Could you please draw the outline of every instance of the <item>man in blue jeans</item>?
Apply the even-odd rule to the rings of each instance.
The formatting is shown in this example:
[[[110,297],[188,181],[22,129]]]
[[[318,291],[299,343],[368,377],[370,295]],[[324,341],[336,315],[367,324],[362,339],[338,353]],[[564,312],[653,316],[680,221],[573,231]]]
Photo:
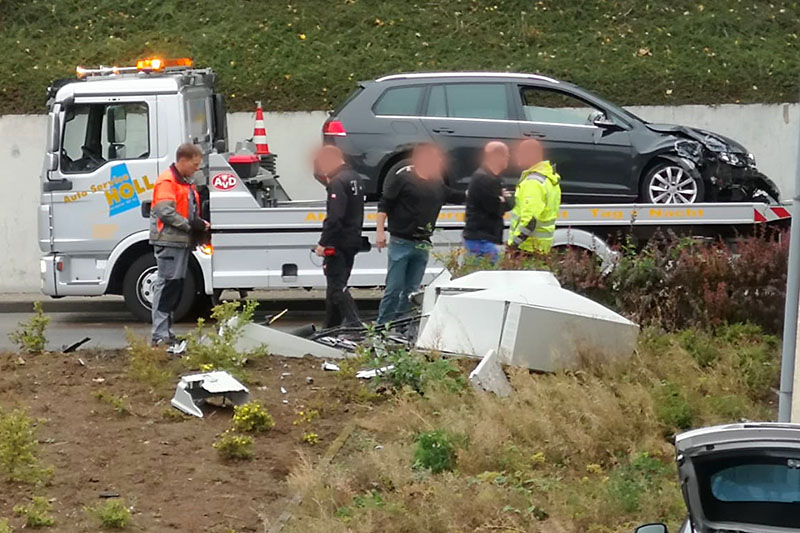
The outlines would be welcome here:
[[[428,263],[431,239],[441,207],[446,203],[464,203],[466,193],[449,188],[443,181],[445,162],[444,156],[439,147],[431,143],[420,143],[413,148],[411,159],[411,168],[387,179],[378,208],[377,223],[377,247],[381,249],[387,246],[385,227],[388,217],[388,228],[391,238],[388,243],[389,251],[388,268],[385,292],[379,307],[378,324],[384,324],[400,317],[410,310],[409,296],[419,289]]]
[[[481,167],[475,171],[470,180],[466,208],[466,219],[463,234],[465,247],[470,255],[478,257],[487,257],[493,262],[497,261],[499,254],[498,247],[503,243],[504,216],[513,206],[513,197],[502,187],[501,175],[508,168],[510,155],[508,146],[499,141],[491,141],[484,148]]]

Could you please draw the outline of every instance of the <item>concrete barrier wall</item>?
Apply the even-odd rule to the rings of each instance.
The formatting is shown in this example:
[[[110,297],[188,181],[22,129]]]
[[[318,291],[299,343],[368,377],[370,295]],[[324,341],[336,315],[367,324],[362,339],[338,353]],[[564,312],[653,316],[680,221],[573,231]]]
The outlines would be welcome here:
[[[11,115],[0,117],[0,253],[0,292],[39,291],[37,228],[36,214],[40,195],[39,175],[42,162],[46,122],[44,116]],[[658,106],[629,108],[645,120],[701,127],[736,139],[755,154],[759,168],[772,178],[780,188],[784,198],[791,198],[798,153],[798,127],[800,123],[800,104],[762,105],[689,106],[669,107]],[[312,199],[325,197],[322,189],[311,177],[308,156],[311,149],[320,142],[321,126],[327,116],[324,111],[290,113],[266,113],[265,118],[270,149],[278,155],[277,166],[283,185],[293,199]],[[252,137],[254,113],[234,113],[229,116],[229,137],[234,140]]]

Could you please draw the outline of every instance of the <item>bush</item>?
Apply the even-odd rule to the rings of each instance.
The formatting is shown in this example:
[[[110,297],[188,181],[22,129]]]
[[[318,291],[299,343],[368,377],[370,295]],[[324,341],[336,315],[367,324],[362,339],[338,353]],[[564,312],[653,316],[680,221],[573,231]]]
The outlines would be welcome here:
[[[455,443],[455,439],[448,433],[442,430],[433,430],[435,431],[425,432],[418,435],[416,441],[416,446],[414,452],[414,460],[413,467],[419,469],[426,469],[435,474],[446,471],[451,471],[455,469],[457,461],[457,455]]]
[[[13,508],[14,512],[21,516],[25,517],[27,527],[37,528],[42,527],[50,527],[55,524],[55,520],[51,515],[52,507],[49,501],[43,497],[36,496],[32,498],[31,504],[25,505],[18,505]]]
[[[705,328],[749,321],[769,332],[778,332],[782,330],[789,240],[786,234],[764,229],[755,235],[741,238],[732,247],[722,242],[677,237],[673,234],[657,235],[641,248],[628,244],[619,247],[621,257],[612,272],[605,274],[597,258],[581,249],[556,250],[547,256],[530,259],[505,258],[491,268],[507,270],[551,270],[564,287],[611,307],[639,324],[657,326],[670,331],[694,327]],[[480,265],[458,251],[442,257],[446,265],[456,277],[476,270]],[[703,347],[694,345],[695,354],[708,365],[714,354],[702,351]],[[691,334],[687,334],[686,342],[692,344]]]
[[[92,506],[88,506],[84,509],[89,515],[97,520],[103,528],[112,529],[124,529],[128,527],[132,520],[132,514],[129,508],[125,506],[123,501],[119,499],[110,499]]]
[[[201,368],[205,371],[216,370],[226,370],[240,378],[244,379],[245,375],[243,369],[249,360],[269,354],[265,346],[242,354],[235,349],[243,327],[252,321],[255,310],[259,303],[255,301],[246,301],[243,306],[239,301],[221,303],[213,308],[211,317],[216,323],[216,327],[206,327],[204,318],[198,319],[196,327],[187,337],[188,342],[186,362],[191,368]]]
[[[236,431],[243,432],[262,432],[267,431],[273,428],[275,424],[273,417],[266,411],[260,403],[254,401],[234,407],[233,427]]]
[[[34,315],[26,322],[20,323],[17,330],[9,334],[9,339],[22,350],[31,354],[40,354],[44,352],[46,347],[47,341],[45,335],[45,331],[51,318],[44,314],[41,302],[38,301],[34,303]]]
[[[659,421],[665,428],[667,435],[673,434],[676,430],[684,430],[692,427],[693,419],[693,415],[691,406],[685,395],[679,386],[671,382],[666,382],[655,391],[656,413]]]
[[[49,478],[52,473],[51,469],[41,467],[37,456],[38,452],[38,441],[36,437],[35,422],[22,410],[15,410],[7,413],[0,409],[0,471],[7,480],[32,483],[39,483]]]
[[[314,432],[304,432],[301,438],[302,442],[313,446],[319,443],[319,435]]]
[[[242,435],[238,435],[230,430],[226,430],[213,445],[221,457],[227,460],[249,460],[253,458],[254,454],[253,448],[254,440],[251,436]]]
[[[661,460],[650,456],[646,453],[641,453],[630,462],[626,462],[610,471],[609,480],[607,486],[608,496],[612,504],[626,514],[632,514],[638,512],[641,506],[640,502],[643,495],[659,490],[669,482],[673,481],[675,474],[673,464],[666,464]]]

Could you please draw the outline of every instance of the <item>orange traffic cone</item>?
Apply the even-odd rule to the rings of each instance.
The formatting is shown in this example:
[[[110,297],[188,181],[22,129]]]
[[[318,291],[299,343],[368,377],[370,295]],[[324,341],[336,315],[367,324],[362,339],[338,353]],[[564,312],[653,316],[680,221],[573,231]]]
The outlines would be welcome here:
[[[253,137],[253,142],[256,147],[256,152],[258,156],[271,154],[268,146],[262,106],[261,101],[257,102],[256,118]]]

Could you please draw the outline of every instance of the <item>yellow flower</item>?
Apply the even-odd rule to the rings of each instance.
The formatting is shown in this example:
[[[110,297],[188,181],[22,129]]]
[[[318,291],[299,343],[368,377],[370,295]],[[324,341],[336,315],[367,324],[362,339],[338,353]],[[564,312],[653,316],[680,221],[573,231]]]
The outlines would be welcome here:
[[[306,35],[303,33],[299,34],[300,41],[301,40],[306,40]]]

